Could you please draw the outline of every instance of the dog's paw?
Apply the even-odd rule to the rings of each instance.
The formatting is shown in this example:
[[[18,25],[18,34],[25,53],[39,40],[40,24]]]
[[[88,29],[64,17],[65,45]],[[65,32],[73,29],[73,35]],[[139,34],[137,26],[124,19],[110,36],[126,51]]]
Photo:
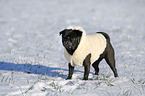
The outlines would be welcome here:
[[[88,78],[84,78],[81,80],[88,80]]]
[[[70,80],[71,78],[72,77],[67,77],[66,80]]]
[[[97,72],[95,72],[95,75],[99,75],[99,73]]]

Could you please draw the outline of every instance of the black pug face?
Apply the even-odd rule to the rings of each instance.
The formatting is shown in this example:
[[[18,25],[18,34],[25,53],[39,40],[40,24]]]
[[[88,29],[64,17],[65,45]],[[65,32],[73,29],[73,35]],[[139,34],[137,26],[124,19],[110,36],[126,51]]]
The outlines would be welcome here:
[[[69,54],[72,55],[73,55],[74,52],[77,48],[80,42],[82,34],[82,32],[78,30],[66,29],[62,31],[61,30],[60,35],[62,34],[62,41],[63,45],[66,49]]]

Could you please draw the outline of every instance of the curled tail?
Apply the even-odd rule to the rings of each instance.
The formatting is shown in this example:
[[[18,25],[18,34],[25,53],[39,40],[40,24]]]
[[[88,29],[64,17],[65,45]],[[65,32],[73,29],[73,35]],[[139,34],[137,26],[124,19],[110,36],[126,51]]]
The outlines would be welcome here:
[[[108,34],[104,32],[96,32],[102,34],[106,39],[110,41],[110,38]]]

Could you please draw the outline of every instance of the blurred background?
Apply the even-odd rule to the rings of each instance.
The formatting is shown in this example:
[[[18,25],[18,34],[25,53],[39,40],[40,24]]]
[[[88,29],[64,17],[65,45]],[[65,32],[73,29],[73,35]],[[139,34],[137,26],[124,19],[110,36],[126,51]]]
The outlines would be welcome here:
[[[99,31],[107,32],[110,36],[113,44],[115,48],[118,61],[119,63],[123,62],[119,59],[124,58],[128,58],[131,56],[136,58],[139,56],[143,57],[145,49],[144,47],[145,45],[144,40],[145,42],[145,5],[144,7],[145,1],[143,0],[101,0],[69,0],[71,1],[65,0],[60,1],[56,0],[51,1],[49,0],[30,0],[32,1],[26,0],[0,0],[0,47],[0,57],[1,61],[16,62],[24,61],[23,63],[31,61],[31,62],[35,62],[34,58],[38,55],[42,57],[46,57],[50,61],[54,62],[54,61],[58,62],[54,57],[53,61],[48,53],[52,53],[60,58],[60,56],[56,54],[63,54],[62,50],[61,40],[59,36],[59,32],[68,26],[80,26],[84,28],[88,34],[92,34]],[[132,58],[130,57],[131,63],[137,62],[132,60]],[[16,59],[25,59],[23,60],[18,60]],[[125,62],[125,60],[122,61]]]

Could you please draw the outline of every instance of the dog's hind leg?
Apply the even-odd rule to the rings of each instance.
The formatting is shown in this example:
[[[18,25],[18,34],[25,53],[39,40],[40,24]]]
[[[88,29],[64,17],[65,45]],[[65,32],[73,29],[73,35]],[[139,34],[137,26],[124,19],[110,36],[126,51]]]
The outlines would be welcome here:
[[[102,59],[103,58],[99,58],[99,59],[95,61],[92,65],[95,70],[95,75],[99,75],[99,64]]]
[[[112,70],[114,74],[115,77],[119,77],[118,76],[117,70],[115,66],[115,61],[114,50],[110,42],[108,42],[108,47],[106,51],[107,51],[105,58],[106,61]]]

